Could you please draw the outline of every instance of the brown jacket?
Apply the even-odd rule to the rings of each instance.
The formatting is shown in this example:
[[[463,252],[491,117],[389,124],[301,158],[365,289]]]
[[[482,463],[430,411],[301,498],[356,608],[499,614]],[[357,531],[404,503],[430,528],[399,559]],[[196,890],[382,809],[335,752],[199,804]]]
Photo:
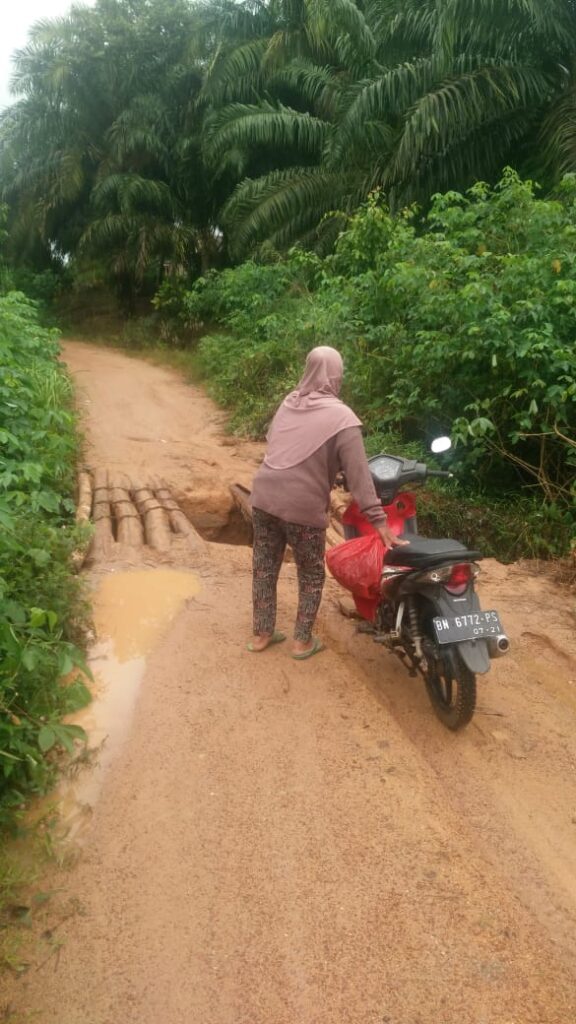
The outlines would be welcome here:
[[[319,527],[327,527],[330,493],[339,471],[344,471],[348,487],[366,518],[374,524],[385,523],[386,517],[371,478],[363,443],[361,429],[357,427],[350,427],[341,431],[326,442],[312,455],[299,465],[287,469],[275,470],[263,463],[255,476],[252,492],[252,505],[284,521],[300,525]]]

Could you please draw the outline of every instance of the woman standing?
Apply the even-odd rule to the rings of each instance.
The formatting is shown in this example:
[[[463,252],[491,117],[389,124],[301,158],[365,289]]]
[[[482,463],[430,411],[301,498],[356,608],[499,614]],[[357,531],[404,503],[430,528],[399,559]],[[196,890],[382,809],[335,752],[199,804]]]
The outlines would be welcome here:
[[[297,569],[299,597],[292,656],[302,661],[322,650],[322,644],[312,633],[321,598],[325,578],[324,555],[330,493],[339,471],[344,471],[349,488],[364,515],[376,528],[387,547],[403,544],[386,527],[386,517],[371,478],[362,440],[360,419],[338,398],[343,376],[343,360],[335,349],[323,346],[313,349],[307,357],[304,374],[296,390],[287,396],[276,414],[269,430],[265,458],[255,477],[252,493],[254,536],[253,565],[253,640],[248,645],[249,651],[258,652],[285,639],[284,634],[275,631],[277,582],[287,543],[292,548]]]

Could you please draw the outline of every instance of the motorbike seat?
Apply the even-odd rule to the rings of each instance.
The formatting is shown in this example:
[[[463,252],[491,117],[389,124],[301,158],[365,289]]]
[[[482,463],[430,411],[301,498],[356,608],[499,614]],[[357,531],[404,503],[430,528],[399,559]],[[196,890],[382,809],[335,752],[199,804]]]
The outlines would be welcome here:
[[[386,552],[383,564],[393,566],[404,566],[416,569],[421,569],[435,567],[448,562],[470,562],[482,559],[482,554],[477,551],[469,550],[459,542],[451,539],[436,539],[426,538],[414,535],[403,535],[401,539],[410,540],[409,546],[392,548]]]

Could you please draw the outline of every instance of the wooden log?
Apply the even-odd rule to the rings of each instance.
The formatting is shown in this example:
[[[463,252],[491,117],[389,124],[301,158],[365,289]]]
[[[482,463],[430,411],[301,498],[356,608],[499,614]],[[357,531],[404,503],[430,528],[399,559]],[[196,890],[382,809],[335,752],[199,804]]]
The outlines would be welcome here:
[[[116,533],[117,539],[120,544],[126,545],[137,548],[143,546],[144,540],[144,529],[139,515],[132,502],[117,502],[114,507],[114,511],[116,523]]]
[[[205,548],[204,541],[175,500],[168,487],[165,481],[161,481],[154,484],[155,493],[158,500],[166,511],[172,530],[178,535],[186,537],[192,546],[199,548]]]
[[[89,473],[85,471],[80,471],[78,478],[78,498],[76,514],[76,520],[79,522],[85,522],[90,520],[92,508],[92,479]]]
[[[145,516],[150,511],[159,510],[163,510],[163,505],[153,491],[148,485],[140,485],[136,487],[133,487],[131,492],[133,496],[137,508],[141,516]]]
[[[144,522],[145,538],[148,545],[158,551],[163,552],[169,550],[171,543],[171,534],[168,514],[152,491],[147,487],[141,487],[135,486],[132,490],[136,504]]]
[[[163,481],[154,483],[154,492],[158,501],[167,512],[171,526],[175,533],[186,535],[196,533],[194,528],[173,497],[166,483]]]
[[[116,527],[116,540],[121,544],[136,548],[142,546],[144,542],[144,529],[137,509],[130,497],[131,482],[127,476],[119,473],[110,478],[110,500],[113,510]]]
[[[108,487],[108,473],[107,469],[98,468],[94,474],[93,503],[94,535],[88,553],[89,560],[96,561],[107,559],[113,547],[114,543]]]
[[[92,509],[92,479],[90,473],[86,471],[80,471],[78,478],[78,498],[75,518],[78,523],[89,523]],[[82,546],[77,548],[72,555],[72,565],[75,571],[79,572],[83,565],[88,553],[92,538],[89,544],[87,540]]]
[[[236,505],[247,522],[252,523],[252,509],[250,499],[251,492],[245,487],[239,484],[235,484],[230,486],[229,490]]]
[[[111,513],[109,503],[101,502],[95,507],[94,516],[94,533],[88,554],[89,560],[96,561],[105,560],[109,555],[114,546],[115,541],[113,531]]]
[[[112,511],[110,505],[110,498],[108,486],[108,469],[96,469],[94,473],[94,485],[92,497],[92,517],[94,521],[94,535],[89,553],[90,557],[97,560],[108,556],[114,544],[114,534],[112,526]]]
[[[94,505],[93,519],[95,523],[103,519],[111,519],[111,511],[110,502],[101,499],[99,502]]]
[[[97,495],[107,498],[108,490],[108,471],[105,469],[97,469],[94,474],[94,491],[95,501]]]
[[[114,537],[112,527],[112,521],[110,516],[102,516],[94,525],[94,535],[90,551],[91,557],[97,559],[108,556],[114,544]]]

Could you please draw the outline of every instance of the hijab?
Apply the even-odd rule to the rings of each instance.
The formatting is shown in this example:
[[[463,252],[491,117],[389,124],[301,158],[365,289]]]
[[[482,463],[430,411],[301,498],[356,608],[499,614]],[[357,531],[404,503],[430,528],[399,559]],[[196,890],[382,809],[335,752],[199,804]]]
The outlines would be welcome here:
[[[268,445],[264,461],[268,467],[279,470],[291,468],[303,462],[332,437],[345,428],[361,425],[361,420],[338,398],[343,376],[343,362],[339,351],[327,346],[321,346],[312,350],[307,357],[303,376],[296,389],[287,396],[273,419],[267,438]]]

